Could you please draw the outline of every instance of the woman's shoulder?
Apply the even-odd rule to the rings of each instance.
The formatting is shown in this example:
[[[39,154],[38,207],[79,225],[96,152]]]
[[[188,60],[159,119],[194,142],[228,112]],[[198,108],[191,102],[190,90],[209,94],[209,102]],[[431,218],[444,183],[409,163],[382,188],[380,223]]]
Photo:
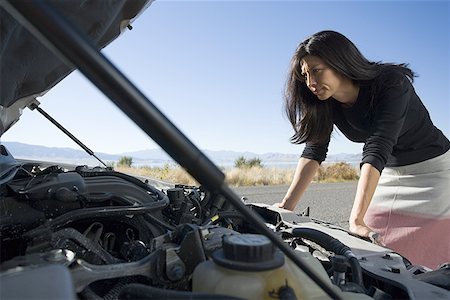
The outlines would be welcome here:
[[[410,75],[406,70],[406,69],[399,66],[389,66],[382,69],[379,75],[372,82],[370,88],[372,96],[376,103],[378,97],[379,98],[393,97],[397,98],[403,95],[409,94],[414,89]]]
[[[390,66],[382,69],[378,77],[377,77],[373,80],[377,83],[375,84],[385,87],[389,87],[400,86],[411,82],[409,80],[407,75],[400,67],[394,66]]]
[[[411,98],[412,93],[414,93],[414,88],[410,78],[410,74],[406,71],[407,69],[392,65],[383,69],[377,77],[371,82],[370,89],[370,107],[373,109],[383,107],[386,105],[407,105]]]

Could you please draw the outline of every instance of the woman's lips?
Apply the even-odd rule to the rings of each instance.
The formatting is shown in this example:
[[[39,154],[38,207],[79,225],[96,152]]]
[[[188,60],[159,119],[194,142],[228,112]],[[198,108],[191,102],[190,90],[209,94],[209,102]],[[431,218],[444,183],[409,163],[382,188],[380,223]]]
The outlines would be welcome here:
[[[314,89],[316,90],[312,90],[312,93],[315,95],[321,94],[320,93],[324,90],[322,89]]]

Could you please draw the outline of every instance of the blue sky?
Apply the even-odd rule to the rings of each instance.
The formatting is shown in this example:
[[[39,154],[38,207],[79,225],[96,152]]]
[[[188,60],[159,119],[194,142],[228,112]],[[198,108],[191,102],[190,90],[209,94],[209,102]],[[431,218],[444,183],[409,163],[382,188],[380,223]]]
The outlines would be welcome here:
[[[301,153],[303,146],[290,144],[289,139],[293,132],[283,112],[283,90],[290,59],[299,41],[318,31],[328,29],[339,31],[352,40],[369,60],[400,63],[408,63],[419,76],[415,82],[416,91],[428,109],[435,125],[450,137],[450,25],[450,6],[448,1],[204,1],[155,1],[133,24],[133,30],[126,32],[102,52],[143,91],[146,96],[189,138],[201,149],[216,150],[250,151],[257,153],[277,152],[286,153]],[[159,147],[149,138],[78,72],[74,72],[40,99],[42,107],[94,152],[119,153]],[[76,144],[60,132],[37,112],[25,110],[20,121],[3,136],[2,140],[49,146],[79,148]],[[328,153],[359,153],[363,145],[348,142],[342,134],[335,133]]]

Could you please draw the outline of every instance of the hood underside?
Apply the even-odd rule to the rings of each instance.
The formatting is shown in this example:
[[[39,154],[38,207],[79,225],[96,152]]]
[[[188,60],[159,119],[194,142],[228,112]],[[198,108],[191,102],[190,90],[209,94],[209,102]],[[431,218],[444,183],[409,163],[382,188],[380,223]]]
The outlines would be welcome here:
[[[0,97],[0,136],[14,123],[18,120],[23,109],[35,100],[36,96],[41,96],[74,70],[73,66],[67,65],[28,31],[2,7],[0,7],[0,76],[1,80]],[[65,1],[54,0],[48,1],[52,6],[81,32],[91,39],[100,50],[120,35],[127,26],[144,10],[151,4],[152,0],[86,0],[69,0]]]

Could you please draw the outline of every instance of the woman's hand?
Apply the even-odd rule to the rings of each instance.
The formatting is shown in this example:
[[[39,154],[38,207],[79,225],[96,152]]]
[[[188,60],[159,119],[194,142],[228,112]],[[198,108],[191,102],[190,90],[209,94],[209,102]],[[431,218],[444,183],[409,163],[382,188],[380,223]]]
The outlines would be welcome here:
[[[351,232],[363,237],[368,237],[372,242],[373,243],[379,245],[385,245],[381,242],[381,238],[380,234],[374,231],[370,228],[362,221],[358,221],[350,220],[349,223],[349,229]]]
[[[354,202],[349,219],[349,228],[351,232],[363,237],[369,237],[375,244],[380,244],[379,238],[379,234],[375,232],[364,223],[364,217],[369,206],[376,188],[381,173],[374,167],[368,163],[366,163],[361,167],[361,171]]]
[[[283,208],[284,209],[293,211],[295,209],[295,205],[291,206],[286,203],[289,203],[283,200],[282,202],[279,202],[272,205],[279,208]]]
[[[372,232],[372,230],[364,224],[360,224],[350,223],[349,230],[354,233],[360,236],[364,237],[368,237],[370,232]]]
[[[301,197],[317,171],[319,168],[319,164],[317,161],[305,158],[300,158],[292,181],[284,198],[281,203],[277,203],[273,204],[273,206],[286,209],[287,210],[294,211],[295,208]]]

